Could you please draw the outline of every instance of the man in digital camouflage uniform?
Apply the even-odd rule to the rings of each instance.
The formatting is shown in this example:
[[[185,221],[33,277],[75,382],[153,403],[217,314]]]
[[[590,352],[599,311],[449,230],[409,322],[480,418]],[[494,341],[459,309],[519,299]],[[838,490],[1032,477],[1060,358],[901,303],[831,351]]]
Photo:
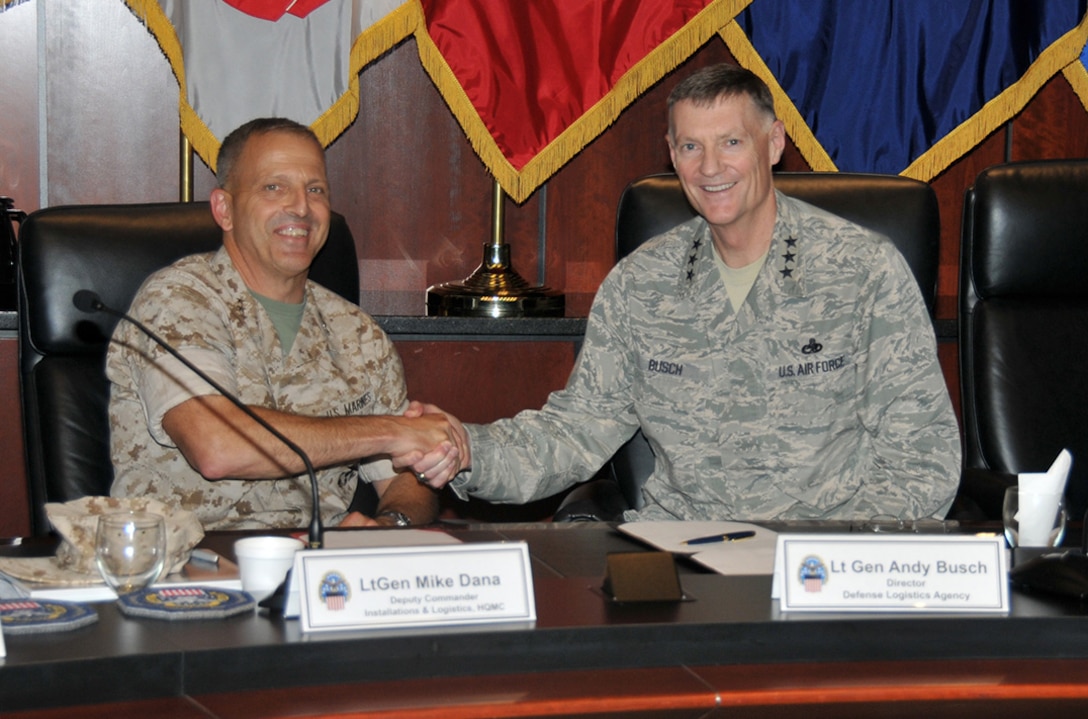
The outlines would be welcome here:
[[[402,466],[425,455],[433,476],[441,479],[443,463],[455,471],[460,449],[447,421],[439,415],[410,419],[400,416],[408,402],[401,363],[392,344],[378,326],[355,305],[307,279],[310,264],[327,239],[331,212],[323,148],[309,128],[286,120],[262,119],[244,125],[225,139],[218,158],[219,186],[211,194],[211,211],[223,231],[223,245],[217,252],[190,256],[148,278],[129,311],[303,449],[318,469],[322,520],[349,525],[402,525],[432,522],[437,513],[437,497]],[[305,527],[311,514],[311,491],[301,458],[132,326],[121,321],[109,349],[111,448],[115,472],[113,496],[150,496],[194,512],[206,529]],[[347,512],[359,482],[372,482],[381,498],[374,518]]]
[[[953,500],[960,469],[959,431],[936,355],[935,337],[920,292],[905,261],[888,239],[773,190],[771,171],[784,149],[785,135],[766,86],[750,72],[725,64],[702,70],[678,86],[669,98],[669,145],[674,168],[698,217],[655,238],[616,265],[602,284],[591,310],[583,348],[566,388],[551,395],[545,407],[486,425],[467,425],[472,468],[450,483],[459,494],[515,504],[548,496],[590,476],[640,427],[655,452],[655,469],[644,488],[645,508],[626,519],[864,519],[883,513],[905,518],[943,517]]]

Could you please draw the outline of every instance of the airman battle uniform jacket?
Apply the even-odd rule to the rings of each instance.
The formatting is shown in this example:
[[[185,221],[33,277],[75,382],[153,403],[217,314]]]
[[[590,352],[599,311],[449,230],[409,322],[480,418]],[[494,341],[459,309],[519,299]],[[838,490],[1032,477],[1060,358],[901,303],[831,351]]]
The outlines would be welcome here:
[[[779,192],[773,241],[764,265],[740,310],[732,307],[715,263],[708,224],[700,217],[658,236],[617,264],[604,281],[593,304],[582,351],[565,389],[552,393],[544,407],[486,425],[469,425],[473,467],[451,483],[457,493],[503,502],[522,502],[551,495],[592,475],[639,426],[655,451],[655,470],[644,488],[645,508],[627,519],[856,519],[891,513],[904,518],[943,517],[953,500],[961,467],[958,427],[938,361],[932,325],[909,267],[890,240]]]

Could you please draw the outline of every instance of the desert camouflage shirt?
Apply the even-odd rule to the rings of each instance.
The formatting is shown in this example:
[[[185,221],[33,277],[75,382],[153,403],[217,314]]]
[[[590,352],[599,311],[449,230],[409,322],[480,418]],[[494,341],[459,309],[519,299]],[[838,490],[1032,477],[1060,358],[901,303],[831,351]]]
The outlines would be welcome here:
[[[945,515],[957,487],[961,461],[958,428],[938,360],[932,325],[908,265],[889,240],[814,207],[778,193],[776,226],[768,257],[740,311],[733,309],[715,263],[708,225],[699,217],[662,234],[623,260],[608,274],[593,304],[582,351],[566,387],[552,394],[544,407],[486,425],[469,425],[473,468],[451,483],[458,494],[515,503],[548,496],[591,476],[639,426],[655,451],[655,470],[644,488],[645,508],[626,519],[856,519],[885,514],[916,518]]]
[[[407,404],[401,359],[383,331],[356,306],[314,282],[307,284],[302,324],[289,353],[284,356],[271,319],[248,290],[225,250],[187,257],[148,278],[138,293],[129,312],[249,405],[312,416],[332,416],[401,413]],[[309,522],[311,494],[306,476],[273,481],[207,480],[194,471],[161,427],[166,411],[195,395],[216,393],[127,322],[119,323],[108,353],[107,372],[112,384],[110,401],[111,447],[115,476],[111,492],[115,496],[150,496],[194,512],[206,529],[303,527]],[[337,523],[347,511],[358,482],[391,478],[395,473],[387,459],[318,471],[322,518],[327,523]]]

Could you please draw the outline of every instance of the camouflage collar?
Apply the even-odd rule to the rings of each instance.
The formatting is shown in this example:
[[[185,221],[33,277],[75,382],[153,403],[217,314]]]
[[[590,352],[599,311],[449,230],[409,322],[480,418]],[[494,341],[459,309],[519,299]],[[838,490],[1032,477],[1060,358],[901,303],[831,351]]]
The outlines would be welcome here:
[[[765,264],[773,269],[774,282],[783,292],[793,295],[803,295],[804,284],[803,261],[804,244],[796,208],[791,199],[776,191],[777,216],[771,245]],[[702,218],[685,253],[680,273],[678,290],[680,295],[689,297],[703,293],[704,286],[707,281],[719,283],[719,274],[713,258],[713,243],[708,225]]]
[[[777,217],[770,250],[768,256],[768,263],[773,269],[772,275],[779,288],[788,295],[802,295],[804,290],[804,268],[805,238],[801,230],[796,206],[792,200],[776,190]]]
[[[685,251],[679,274],[678,294],[682,296],[692,296],[702,294],[701,289],[709,277],[713,282],[717,282],[718,272],[714,264],[713,249],[713,242],[708,224],[700,217],[699,222],[692,235],[692,239]]]

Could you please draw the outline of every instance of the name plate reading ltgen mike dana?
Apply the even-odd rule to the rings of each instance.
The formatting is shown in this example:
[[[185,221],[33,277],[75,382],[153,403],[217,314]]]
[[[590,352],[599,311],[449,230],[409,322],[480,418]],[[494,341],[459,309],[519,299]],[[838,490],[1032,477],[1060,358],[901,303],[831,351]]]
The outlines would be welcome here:
[[[528,624],[537,621],[528,546],[523,541],[430,546],[378,547],[335,550],[304,550],[297,553],[293,573],[299,589],[301,629],[306,632],[354,629],[450,626],[495,623]]]

